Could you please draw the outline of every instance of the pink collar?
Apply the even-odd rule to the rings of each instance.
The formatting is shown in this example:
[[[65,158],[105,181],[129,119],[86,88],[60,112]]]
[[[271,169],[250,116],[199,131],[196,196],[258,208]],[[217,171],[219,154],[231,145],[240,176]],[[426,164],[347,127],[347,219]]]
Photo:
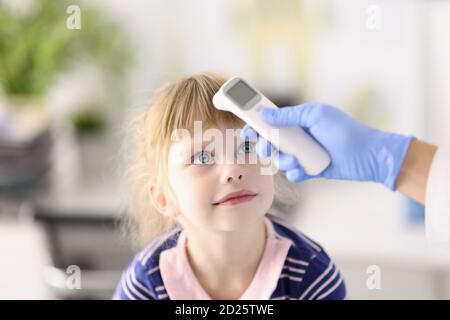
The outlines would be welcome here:
[[[185,249],[186,237],[184,229],[180,235],[176,247],[163,251],[160,256],[159,265],[161,274],[165,287],[170,299],[177,300],[212,300],[202,287],[195,276],[188,260]],[[254,277],[249,286],[240,298],[240,300],[268,300],[276,288],[278,281],[280,275],[292,241],[283,237],[276,237],[275,231],[272,222],[269,218],[264,217],[267,233],[267,240],[263,255]]]

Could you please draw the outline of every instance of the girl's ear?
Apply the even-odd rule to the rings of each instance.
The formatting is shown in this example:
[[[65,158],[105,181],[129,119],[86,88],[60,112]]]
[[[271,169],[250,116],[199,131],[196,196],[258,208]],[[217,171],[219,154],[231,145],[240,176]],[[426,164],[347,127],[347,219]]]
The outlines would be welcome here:
[[[153,202],[157,209],[159,211],[166,216],[171,218],[175,218],[177,216],[178,212],[178,211],[169,200],[164,191],[159,188],[155,186],[151,186],[150,189],[151,196],[153,200]]]

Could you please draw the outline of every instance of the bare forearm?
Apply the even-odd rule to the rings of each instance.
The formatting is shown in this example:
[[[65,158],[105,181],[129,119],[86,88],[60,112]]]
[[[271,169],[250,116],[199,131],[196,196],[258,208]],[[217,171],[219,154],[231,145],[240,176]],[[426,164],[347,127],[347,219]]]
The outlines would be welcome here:
[[[425,200],[427,183],[429,172],[434,155],[437,149],[437,147],[431,144],[418,140],[413,140],[410,145],[406,156],[397,179],[397,190],[418,202],[424,204]]]

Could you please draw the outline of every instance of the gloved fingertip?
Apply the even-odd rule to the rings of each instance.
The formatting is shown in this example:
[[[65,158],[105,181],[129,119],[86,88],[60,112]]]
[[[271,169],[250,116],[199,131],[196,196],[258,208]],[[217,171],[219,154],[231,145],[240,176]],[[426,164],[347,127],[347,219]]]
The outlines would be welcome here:
[[[240,137],[244,140],[256,140],[258,136],[257,132],[249,125],[247,125],[241,130],[240,135]]]
[[[290,182],[294,183],[298,183],[304,180],[305,176],[305,173],[303,169],[299,167],[294,169],[286,171],[286,177]]]
[[[257,154],[264,158],[267,158],[271,156],[272,152],[272,145],[268,141],[261,137],[260,137],[256,145]]]
[[[300,166],[295,156],[279,151],[276,156],[274,161],[276,166],[281,170],[285,171],[294,169]]]
[[[300,168],[296,168],[291,170],[286,171],[286,177],[290,182],[297,183],[303,181],[303,178],[305,175],[304,171]]]

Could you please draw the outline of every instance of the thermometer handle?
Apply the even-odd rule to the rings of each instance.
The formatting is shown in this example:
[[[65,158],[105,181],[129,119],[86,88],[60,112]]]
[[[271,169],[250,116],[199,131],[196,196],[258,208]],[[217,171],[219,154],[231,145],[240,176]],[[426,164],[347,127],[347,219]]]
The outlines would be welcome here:
[[[262,100],[258,103],[258,107],[253,108],[245,113],[257,113],[250,115],[241,114],[244,120],[248,123],[262,136],[273,144],[278,149],[286,153],[294,155],[307,174],[312,175],[316,175],[322,172],[329,165],[331,160],[326,150],[311,136],[307,133],[299,126],[293,126],[279,127],[266,123],[259,115],[259,109],[263,106],[278,109],[278,107],[265,97],[263,96]],[[272,130],[277,128],[277,131]]]

